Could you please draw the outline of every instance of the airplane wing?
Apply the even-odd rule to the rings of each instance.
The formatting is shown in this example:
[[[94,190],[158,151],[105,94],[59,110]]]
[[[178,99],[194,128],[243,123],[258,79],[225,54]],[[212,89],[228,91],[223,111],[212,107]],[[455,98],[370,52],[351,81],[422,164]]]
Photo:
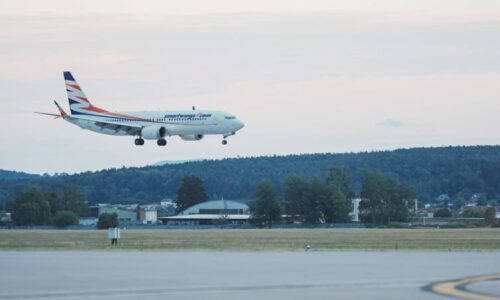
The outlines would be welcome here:
[[[87,119],[85,119],[89,121],[93,121],[95,126],[97,126],[103,129],[113,130],[117,133],[121,131],[122,132],[133,136],[140,135],[141,131],[143,127],[141,126],[129,124],[123,124],[119,122],[109,121],[98,121]]]

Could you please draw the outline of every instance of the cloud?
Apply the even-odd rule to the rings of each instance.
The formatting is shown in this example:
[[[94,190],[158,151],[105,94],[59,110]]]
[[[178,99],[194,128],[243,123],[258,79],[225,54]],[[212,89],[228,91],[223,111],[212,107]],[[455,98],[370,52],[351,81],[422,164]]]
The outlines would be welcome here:
[[[376,124],[377,126],[382,127],[390,127],[394,128],[399,127],[404,127],[405,125],[404,123],[398,120],[392,119],[386,119]]]

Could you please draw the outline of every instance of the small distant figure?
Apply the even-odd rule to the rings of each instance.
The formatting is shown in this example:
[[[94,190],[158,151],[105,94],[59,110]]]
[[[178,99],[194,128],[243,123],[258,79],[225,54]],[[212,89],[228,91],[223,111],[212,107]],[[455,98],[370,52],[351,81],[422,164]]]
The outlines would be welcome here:
[[[312,247],[308,244],[306,244],[305,243],[304,248],[306,252],[310,250],[311,248]]]
[[[113,246],[117,246],[118,244],[118,240],[120,237],[120,228],[116,227],[112,228],[108,228],[108,239],[112,240],[111,241],[111,245]]]

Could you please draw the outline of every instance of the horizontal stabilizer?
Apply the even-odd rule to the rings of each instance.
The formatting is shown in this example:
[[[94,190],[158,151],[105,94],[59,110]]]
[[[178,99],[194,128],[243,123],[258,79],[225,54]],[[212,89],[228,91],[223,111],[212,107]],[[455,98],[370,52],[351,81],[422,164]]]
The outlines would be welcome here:
[[[60,117],[64,118],[68,115],[66,113],[55,100],[54,102],[57,107],[59,111],[59,114],[50,113],[40,112],[36,112],[34,113],[45,115],[51,116],[55,117],[55,119]]]
[[[53,116],[55,120],[56,119],[61,117],[61,115],[57,114],[50,113],[40,112],[35,112],[35,113],[43,115]]]

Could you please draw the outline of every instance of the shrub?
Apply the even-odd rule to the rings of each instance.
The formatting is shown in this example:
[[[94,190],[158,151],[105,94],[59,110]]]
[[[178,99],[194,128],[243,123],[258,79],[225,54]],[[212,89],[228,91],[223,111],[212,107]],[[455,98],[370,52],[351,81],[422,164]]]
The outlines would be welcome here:
[[[462,217],[467,218],[483,218],[484,216],[484,212],[479,209],[467,208],[463,211],[462,216]]]
[[[485,224],[488,225],[494,225],[492,224],[496,223],[496,211],[495,207],[488,207],[486,210],[484,215],[485,219]]]
[[[467,226],[463,224],[444,224],[440,225],[440,228],[443,229],[454,229],[467,228]]]
[[[63,228],[72,225],[77,225],[78,223],[78,216],[74,213],[71,211],[66,211],[62,210],[64,211],[57,211],[54,216],[53,219],[53,224],[58,227]]]
[[[404,228],[408,229],[406,228],[411,228],[411,227],[408,223],[392,222],[394,223],[389,223],[387,226],[387,228],[393,228],[400,229]]]
[[[437,217],[448,218],[452,217],[451,211],[449,209],[445,208],[441,208],[434,212],[434,217]]]
[[[99,215],[99,217],[97,225],[98,229],[106,229],[111,228],[118,227],[119,223],[118,219],[118,215],[115,213],[103,213]]]

